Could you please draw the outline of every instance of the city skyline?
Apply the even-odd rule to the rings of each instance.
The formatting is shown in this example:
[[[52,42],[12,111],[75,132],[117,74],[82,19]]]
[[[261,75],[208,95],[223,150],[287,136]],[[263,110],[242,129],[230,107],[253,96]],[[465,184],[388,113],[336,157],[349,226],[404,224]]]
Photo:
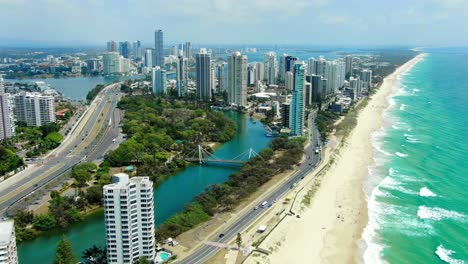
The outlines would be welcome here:
[[[165,43],[179,43],[189,40],[195,43],[206,44],[262,44],[271,43],[283,45],[304,44],[324,45],[332,43],[340,45],[463,45],[468,44],[468,37],[463,32],[464,24],[468,23],[468,2],[456,0],[442,1],[438,0],[426,1],[394,1],[391,5],[382,3],[349,1],[345,3],[331,0],[295,1],[283,0],[272,3],[264,0],[239,2],[228,0],[215,2],[207,0],[201,2],[189,0],[183,2],[147,1],[121,1],[117,4],[107,0],[97,1],[45,0],[28,3],[24,0],[20,1],[9,1],[1,0],[0,6],[5,12],[0,19],[1,23],[9,25],[9,30],[0,32],[0,40],[3,46],[20,45],[96,45],[110,39],[127,40],[135,40],[140,39],[146,44],[152,43],[154,29],[162,29],[165,33]],[[315,34],[307,34],[307,28],[313,29]],[[37,14],[42,14],[41,19],[37,19]],[[386,16],[380,14],[384,9]],[[277,38],[280,31],[282,38]]]

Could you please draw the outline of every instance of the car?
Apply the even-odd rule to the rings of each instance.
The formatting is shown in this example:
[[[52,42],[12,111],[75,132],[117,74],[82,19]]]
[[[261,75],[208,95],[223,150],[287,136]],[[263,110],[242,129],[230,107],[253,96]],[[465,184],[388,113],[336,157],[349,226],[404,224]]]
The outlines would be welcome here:
[[[255,206],[254,209],[255,210],[259,209],[259,206]]]
[[[219,234],[218,238],[219,237],[220,238],[224,237],[224,234],[223,233]]]

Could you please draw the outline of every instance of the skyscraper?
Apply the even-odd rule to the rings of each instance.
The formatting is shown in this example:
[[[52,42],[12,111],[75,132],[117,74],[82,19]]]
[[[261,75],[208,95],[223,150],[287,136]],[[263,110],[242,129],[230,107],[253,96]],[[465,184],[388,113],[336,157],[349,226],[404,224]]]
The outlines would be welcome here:
[[[261,80],[262,82],[265,78],[264,77],[265,70],[264,72],[264,64],[261,62],[256,62],[256,80]]]
[[[0,221],[0,264],[17,264],[18,262],[16,243],[15,229],[13,221]]]
[[[239,52],[234,52],[228,59],[228,100],[230,104],[234,104],[240,106],[247,106],[247,56],[243,55]]]
[[[177,84],[177,92],[179,97],[181,97],[187,95],[187,83],[188,79],[187,66],[187,62],[184,56],[179,56],[177,62],[176,76]]]
[[[171,48],[171,55],[175,56],[179,56],[179,53],[177,45],[173,45]]]
[[[256,64],[248,64],[247,69],[247,83],[248,85],[252,85],[255,84],[256,80],[256,70],[255,68]]]
[[[127,59],[130,58],[131,51],[131,47],[130,42],[126,41],[124,42],[119,42],[119,51],[120,55]]]
[[[129,179],[128,174],[120,173],[113,176],[113,183],[104,186],[103,188],[106,230],[106,239],[108,263],[123,264],[130,264],[138,261],[141,257],[145,257],[150,260],[154,259],[155,255],[154,218],[153,184],[148,177],[133,177]]]
[[[285,57],[284,66],[284,76],[286,76],[286,73],[289,72],[293,71],[293,67],[295,63],[297,60],[297,58],[293,56],[287,56]]]
[[[290,109],[290,127],[292,136],[300,136],[303,134],[304,124],[304,92],[305,80],[304,78],[305,68],[303,63],[298,63],[294,65],[294,78],[292,95],[292,99]]]
[[[212,85],[211,78],[211,58],[210,54],[204,53],[197,53],[196,56],[196,79],[197,77],[196,84],[197,98],[203,100],[207,100],[211,99],[212,93],[211,88],[212,90],[211,83]]]
[[[108,41],[107,44],[107,52],[116,52],[117,50],[117,45],[115,41],[111,40],[112,41]]]
[[[352,71],[353,57],[351,55],[347,55],[345,59],[345,71],[346,79],[349,79],[352,75]]]
[[[191,42],[186,42],[184,46],[184,51],[183,55],[187,58],[190,59],[193,57],[192,54],[192,49]]]
[[[278,76],[280,80],[285,81],[286,77],[285,75],[286,71],[285,69],[286,61],[287,54],[282,54],[279,61],[279,69]]]
[[[13,109],[14,105],[11,99],[12,99],[10,94],[4,93],[3,80],[0,76],[0,140],[13,137],[15,134],[15,122]]]
[[[287,73],[286,71],[285,78],[285,87],[287,91],[291,91],[293,89],[294,77],[293,73],[289,71]]]
[[[267,84],[276,84],[277,79],[278,67],[277,63],[276,54],[273,52],[269,52],[264,54],[264,77],[266,81]]]
[[[290,102],[284,102],[286,103],[282,103],[281,108],[281,115],[282,123],[283,127],[288,128],[290,127]]]
[[[115,74],[120,73],[120,56],[118,52],[109,52],[103,54],[103,70],[104,74],[108,75],[109,74]]]
[[[27,126],[34,126],[38,127],[46,124],[51,123],[56,121],[55,116],[55,112],[54,97],[50,96],[42,95],[38,93],[27,93],[23,92],[14,96],[16,119],[18,121],[26,123]]]
[[[322,99],[324,99],[326,95],[325,96],[322,92],[322,87],[323,83],[322,80],[322,76],[318,75],[311,75],[310,77],[310,81],[312,88],[312,101],[314,102],[318,102]]]
[[[157,67],[154,67],[152,73],[152,78],[153,92],[155,95],[159,95],[166,94],[167,92],[167,78],[166,71]]]
[[[362,86],[365,86],[366,89],[370,89],[372,86],[372,70],[368,69],[363,69],[360,73],[360,78],[362,82],[364,82],[366,83]]]
[[[155,47],[154,54],[155,52],[154,61],[154,66],[160,66],[160,67],[164,66],[164,62],[163,43],[163,31],[161,30],[155,30]]]
[[[217,69],[218,85],[218,91],[221,92],[226,91],[228,82],[228,64],[224,62],[217,65]]]
[[[308,59],[307,70],[307,75],[313,75],[317,74],[316,69],[316,59],[312,57]]]
[[[149,48],[146,48],[145,53],[144,59],[145,61],[145,67],[149,67],[149,68],[153,67],[153,49]]]
[[[143,56],[143,52],[141,44],[141,41],[138,40],[133,42],[133,50],[132,48],[133,54],[133,58],[136,59],[141,59]]]

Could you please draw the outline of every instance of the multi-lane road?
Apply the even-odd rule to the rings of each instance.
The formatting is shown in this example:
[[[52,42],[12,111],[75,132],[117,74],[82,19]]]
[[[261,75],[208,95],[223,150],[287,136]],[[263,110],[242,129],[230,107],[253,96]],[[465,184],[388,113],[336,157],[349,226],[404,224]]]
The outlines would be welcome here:
[[[313,121],[314,113],[310,115],[310,117],[309,121],[311,125],[311,136],[310,143],[305,150],[306,159],[300,166],[297,172],[291,176],[289,180],[278,187],[265,199],[270,203],[283,197],[294,188],[297,183],[317,168],[321,160],[321,154],[315,154],[316,145],[321,145],[318,131]],[[238,219],[218,234],[209,240],[214,242],[227,244],[239,233],[246,229],[251,224],[268,210],[271,210],[268,207],[264,208],[260,207],[256,210],[253,208]],[[197,264],[206,262],[211,257],[216,254],[219,249],[218,247],[209,245],[201,245],[195,252],[183,259],[177,263],[192,264]]]
[[[18,174],[0,183],[0,212],[3,216],[11,206],[23,198],[33,193],[77,164],[84,161],[90,161],[102,157],[119,133],[119,124],[121,117],[120,110],[115,110],[121,95],[119,90],[121,85],[117,83],[108,86],[104,89],[99,94],[71,130],[60,146],[43,159],[38,160],[23,171]]]

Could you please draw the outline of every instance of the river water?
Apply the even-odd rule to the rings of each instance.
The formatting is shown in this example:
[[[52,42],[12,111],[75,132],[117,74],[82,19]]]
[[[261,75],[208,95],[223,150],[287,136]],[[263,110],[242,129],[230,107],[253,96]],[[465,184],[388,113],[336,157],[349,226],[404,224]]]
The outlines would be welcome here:
[[[238,170],[237,168],[193,165],[171,177],[158,186],[154,191],[155,211],[155,217],[156,225],[159,225],[171,216],[183,209],[186,204],[190,203],[195,196],[200,193],[208,186],[215,183],[221,183],[227,180],[230,175]],[[101,246],[105,245],[105,232],[103,212],[98,212],[88,217],[85,221],[68,229],[49,233],[29,242],[24,242],[18,246],[18,253],[20,264],[39,263],[53,263],[56,246],[62,235],[66,235],[71,242],[76,255],[80,257],[83,250],[95,244]],[[268,146],[271,139],[264,136],[264,129],[260,122],[253,122],[247,115],[234,112],[226,112],[226,114],[235,121],[238,127],[237,135],[230,141],[226,143],[217,149],[214,154],[219,158],[230,159],[251,148],[258,152]]]

